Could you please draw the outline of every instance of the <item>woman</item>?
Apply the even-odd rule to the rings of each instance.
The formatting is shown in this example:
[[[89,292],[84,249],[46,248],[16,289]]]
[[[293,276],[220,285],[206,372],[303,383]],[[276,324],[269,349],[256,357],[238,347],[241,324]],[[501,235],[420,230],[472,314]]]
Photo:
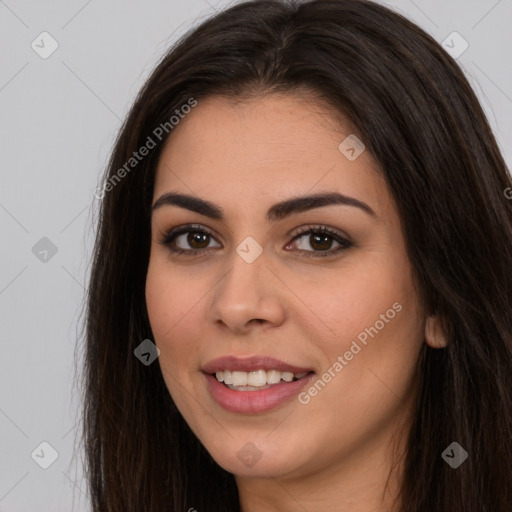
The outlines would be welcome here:
[[[102,202],[88,299],[84,433],[90,493],[95,511],[292,511],[509,511],[512,504],[512,272],[512,202],[504,196],[512,180],[478,100],[458,66],[431,37],[402,16],[370,1],[328,0],[297,2],[257,0],[236,5],[210,18],[178,42],[161,61],[141,91],[117,139],[99,196]]]

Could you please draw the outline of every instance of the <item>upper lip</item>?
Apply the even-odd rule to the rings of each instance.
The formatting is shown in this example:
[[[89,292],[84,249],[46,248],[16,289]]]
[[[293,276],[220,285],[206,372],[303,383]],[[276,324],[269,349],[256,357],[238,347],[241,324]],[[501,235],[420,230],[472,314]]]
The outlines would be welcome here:
[[[314,370],[310,368],[302,367],[291,365],[270,356],[257,355],[255,356],[246,357],[226,356],[217,358],[208,362],[201,368],[203,372],[210,374],[225,370],[250,372],[260,370],[275,370],[283,372],[290,372],[295,374],[306,373]]]

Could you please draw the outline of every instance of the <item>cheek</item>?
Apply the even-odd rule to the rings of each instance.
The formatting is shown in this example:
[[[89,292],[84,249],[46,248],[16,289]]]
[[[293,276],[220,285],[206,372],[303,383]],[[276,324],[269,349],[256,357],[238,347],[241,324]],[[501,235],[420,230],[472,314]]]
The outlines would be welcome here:
[[[179,275],[170,266],[163,256],[151,256],[146,279],[146,287],[145,291],[148,314],[153,333],[158,342],[165,342],[166,338],[176,329],[173,326],[181,319],[185,317],[187,310],[188,298],[191,294],[188,287],[181,281]]]
[[[415,367],[423,339],[422,334],[423,325],[419,302],[413,285],[410,268],[398,261],[389,260],[388,264],[369,266],[330,280],[322,295],[318,294],[315,305],[323,320],[335,334],[316,336],[310,331],[309,337],[315,344],[323,364],[326,380],[335,375],[314,407],[319,407],[318,413],[326,403],[338,403],[341,410],[354,412],[354,408],[359,411],[361,422],[374,423],[379,415],[385,417],[393,407],[393,401],[408,394],[415,374]],[[345,421],[334,415],[333,421]]]
[[[394,330],[399,326],[408,335],[408,326],[417,327],[417,314],[414,314],[418,306],[415,292],[408,267],[390,261],[372,262],[371,265],[363,262],[359,265],[354,265],[345,271],[334,272],[319,286],[307,285],[305,289],[312,310],[318,312],[318,316],[322,323],[330,328],[330,334],[325,341],[329,349],[338,349],[377,323],[377,329],[384,332]],[[361,337],[364,342],[364,333]]]
[[[179,341],[185,339],[179,334],[186,315],[185,303],[187,302],[184,295],[186,288],[178,286],[169,269],[168,265],[153,258],[150,262],[146,279],[146,288],[145,292],[148,315],[155,343],[160,351],[158,360],[163,377],[169,392],[179,409],[183,408],[180,391],[183,386],[187,386],[186,363],[187,354],[184,349],[186,344]],[[176,293],[176,290],[183,290],[183,293]]]
[[[414,296],[410,296],[406,285],[385,286],[383,282],[379,287],[360,297],[360,301],[349,299],[340,299],[330,320],[336,335],[322,338],[313,338],[324,362],[319,378],[322,382],[307,388],[301,398],[305,404],[304,414],[312,430],[316,429],[323,433],[328,446],[346,447],[353,443],[359,442],[384,430],[389,423],[400,417],[401,402],[408,403],[415,375],[415,368],[421,346],[421,321]],[[324,422],[337,428],[323,426]],[[325,457],[331,456],[326,452]]]
[[[350,387],[360,388],[354,392],[362,399],[366,396],[371,396],[381,388],[388,386],[400,395],[406,393],[412,377],[423,339],[422,332],[423,326],[420,305],[409,272],[409,267],[391,266],[374,273],[368,272],[365,276],[371,280],[358,281],[357,276],[346,282],[347,295],[341,298],[333,310],[332,317],[335,332],[339,334],[336,343],[330,343],[324,350],[329,354],[331,363],[341,354],[348,362],[343,372],[348,381]]]
[[[180,374],[180,378],[188,378],[185,374],[189,368],[194,368],[194,358],[199,349],[198,343],[190,343],[194,339],[201,339],[196,336],[199,324],[198,319],[201,308],[201,299],[205,292],[203,288],[199,289],[190,278],[190,272],[177,271],[172,269],[165,257],[156,257],[150,261],[147,274],[145,294],[149,319],[155,343],[161,352],[159,359],[163,373]]]
[[[184,305],[183,295],[175,293],[177,288],[176,283],[168,269],[164,264],[155,259],[150,261],[146,281],[146,288],[145,292],[148,315],[155,343],[161,352],[159,359],[162,371],[171,370],[170,362],[176,359],[170,355],[176,350],[176,345],[172,340],[177,339],[175,336],[179,323],[179,319],[184,317],[185,313],[182,309]]]

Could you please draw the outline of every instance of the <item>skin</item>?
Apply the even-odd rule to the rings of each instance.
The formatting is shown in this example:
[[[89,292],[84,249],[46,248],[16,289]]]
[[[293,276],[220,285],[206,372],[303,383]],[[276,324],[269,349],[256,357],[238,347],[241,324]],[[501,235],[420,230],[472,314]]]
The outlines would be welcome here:
[[[232,100],[218,97],[201,100],[173,131],[164,148],[155,177],[154,200],[171,191],[198,196],[224,208],[225,220],[216,220],[170,204],[154,210],[152,217],[152,245],[146,285],[146,301],[155,342],[161,351],[159,362],[167,387],[183,417],[218,464],[235,475],[243,511],[392,511],[400,480],[400,461],[389,479],[393,452],[400,457],[414,399],[415,367],[422,343],[443,346],[437,318],[426,316],[413,281],[398,214],[378,166],[367,150],[351,162],[337,147],[348,135],[358,133],[349,123],[336,121],[315,97],[275,94],[254,97],[235,104]],[[403,307],[322,390],[304,406],[295,397],[267,413],[243,414],[224,411],[211,397],[200,369],[204,363],[221,356],[269,355],[297,366],[312,368],[319,377],[329,369],[364,329],[374,325],[395,302]],[[374,217],[353,206],[330,205],[292,215],[277,222],[268,222],[266,212],[273,204],[295,196],[334,191],[362,200],[376,213]],[[348,235],[355,245],[329,257],[313,257],[321,251],[309,233],[292,242],[297,228],[309,224],[324,225]],[[172,228],[189,223],[204,225],[215,233],[203,243],[188,243],[186,234],[174,241],[178,247],[187,249],[207,247],[201,256],[176,255],[158,241]],[[236,253],[236,247],[248,236],[252,236],[264,250],[250,265]],[[250,468],[236,455],[250,441],[262,455],[259,461]],[[340,247],[333,238],[329,249]]]

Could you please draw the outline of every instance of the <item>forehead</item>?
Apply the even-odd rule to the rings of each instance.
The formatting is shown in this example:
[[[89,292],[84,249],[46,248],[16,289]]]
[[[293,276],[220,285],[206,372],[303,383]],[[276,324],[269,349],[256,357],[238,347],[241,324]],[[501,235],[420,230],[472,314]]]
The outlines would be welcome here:
[[[350,123],[333,114],[332,108],[313,98],[279,94],[271,94],[237,102],[223,97],[212,97],[198,101],[197,105],[173,130],[161,155],[155,179],[155,197],[171,189],[203,196],[223,202],[228,198],[243,196],[245,200],[261,201],[268,203],[309,192],[331,189],[347,194],[365,196],[369,202],[371,197],[377,210],[385,192],[385,183],[378,171],[378,166],[367,150],[351,162],[339,148],[340,143],[356,134]]]

